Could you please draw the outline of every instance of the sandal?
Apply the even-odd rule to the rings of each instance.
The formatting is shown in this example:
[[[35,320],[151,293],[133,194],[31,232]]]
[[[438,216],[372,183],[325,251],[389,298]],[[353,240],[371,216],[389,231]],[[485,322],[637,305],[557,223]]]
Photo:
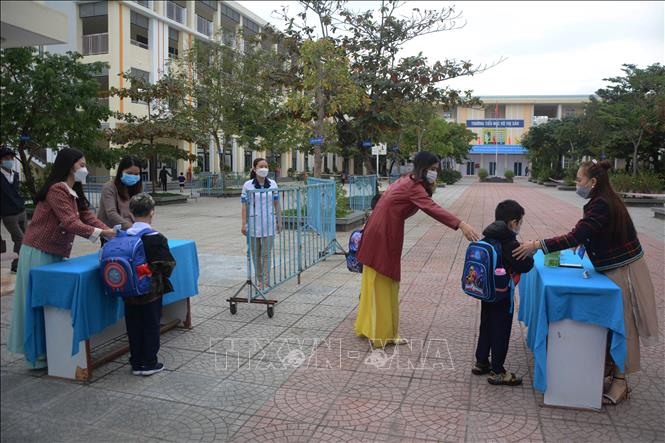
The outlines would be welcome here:
[[[487,374],[491,372],[491,367],[489,363],[484,364],[477,361],[471,371],[473,375],[483,375]]]
[[[616,406],[624,400],[627,400],[629,397],[629,391],[627,383],[625,377],[613,377],[613,380],[608,392],[603,394],[602,404],[607,405],[612,405]],[[617,384],[615,384],[614,380],[619,380],[624,381],[623,391],[622,389],[618,394],[612,392]]]
[[[518,386],[522,384],[522,378],[517,376],[511,372],[496,373],[492,371],[487,379],[489,384],[495,385]]]

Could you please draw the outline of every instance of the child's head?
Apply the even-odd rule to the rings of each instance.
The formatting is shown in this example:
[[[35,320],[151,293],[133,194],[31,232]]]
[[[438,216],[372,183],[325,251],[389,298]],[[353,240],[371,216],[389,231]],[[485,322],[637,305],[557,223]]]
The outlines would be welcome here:
[[[497,205],[495,212],[495,220],[505,222],[509,229],[516,233],[519,233],[525,213],[524,208],[517,202],[513,200],[504,200]]]
[[[155,212],[155,203],[152,197],[146,193],[139,193],[131,198],[129,204],[129,209],[135,221],[139,221],[149,223],[151,222]]]
[[[180,176],[183,176],[185,174],[182,172],[181,171]]]

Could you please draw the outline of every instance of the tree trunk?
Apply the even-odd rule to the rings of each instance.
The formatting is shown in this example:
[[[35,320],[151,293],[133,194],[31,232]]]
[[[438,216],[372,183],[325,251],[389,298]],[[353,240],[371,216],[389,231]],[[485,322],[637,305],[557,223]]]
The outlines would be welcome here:
[[[218,134],[214,133],[213,137],[217,151],[219,160],[220,174],[224,174],[224,150],[222,146],[221,141]]]
[[[325,121],[325,98],[322,89],[318,88],[316,93],[317,113],[317,122],[316,124],[318,137],[324,137]],[[314,145],[314,163],[313,176],[320,179],[322,167],[322,151],[323,144]],[[322,143],[326,143],[325,138]]]
[[[34,202],[37,192],[35,180],[33,172],[30,164],[31,158],[26,157],[25,150],[25,142],[21,142],[18,147],[18,151],[22,167],[26,185],[27,189],[30,194],[33,201]]]
[[[633,142],[634,147],[632,163],[632,176],[636,178],[637,170],[637,164],[638,148],[640,144],[642,136],[643,136],[643,129],[640,129],[639,135],[637,141]]]

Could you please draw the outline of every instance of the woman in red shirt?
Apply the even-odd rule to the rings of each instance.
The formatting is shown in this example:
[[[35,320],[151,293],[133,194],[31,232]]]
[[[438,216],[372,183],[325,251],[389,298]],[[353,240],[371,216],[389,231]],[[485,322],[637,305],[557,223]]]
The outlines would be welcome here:
[[[398,299],[400,276],[400,263],[403,245],[405,221],[420,209],[436,220],[455,230],[460,229],[468,240],[476,240],[481,237],[472,227],[438,205],[431,199],[438,173],[439,161],[434,154],[427,152],[420,152],[415,156],[413,172],[392,184],[382,196],[372,214],[364,230],[361,244],[358,253],[358,259],[363,265],[360,305],[355,325],[356,335],[368,337],[373,347],[382,347],[388,344],[401,344],[406,342],[398,335],[399,315]]]
[[[32,219],[26,231],[21,249],[13,299],[12,320],[7,347],[11,352],[24,353],[25,343],[35,342],[39,358],[28,363],[34,368],[46,367],[43,309],[33,309],[26,305],[26,295],[29,285],[30,268],[61,261],[69,257],[76,235],[95,241],[101,236],[108,238],[115,236],[114,231],[98,220],[88,206],[88,202],[83,192],[82,183],[88,173],[85,159],[79,150],[64,148],[58,152],[53,168],[44,185],[35,198],[36,206]],[[29,329],[25,320],[29,314],[35,318],[34,329]]]

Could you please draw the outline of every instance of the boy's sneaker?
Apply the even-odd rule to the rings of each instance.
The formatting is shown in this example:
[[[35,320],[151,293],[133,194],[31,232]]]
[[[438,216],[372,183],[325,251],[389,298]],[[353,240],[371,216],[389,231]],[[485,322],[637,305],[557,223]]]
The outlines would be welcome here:
[[[164,364],[162,363],[157,363],[155,366],[149,369],[145,369],[141,371],[141,375],[145,376],[149,376],[162,371],[163,369],[164,371]]]
[[[495,385],[518,386],[522,384],[522,377],[517,377],[514,373],[510,372],[496,373],[492,371],[487,379],[489,384]]]
[[[132,372],[133,375],[138,376],[142,375],[142,369],[133,369]]]
[[[491,372],[491,367],[489,363],[484,364],[477,361],[471,371],[474,375],[483,375],[487,374]]]

